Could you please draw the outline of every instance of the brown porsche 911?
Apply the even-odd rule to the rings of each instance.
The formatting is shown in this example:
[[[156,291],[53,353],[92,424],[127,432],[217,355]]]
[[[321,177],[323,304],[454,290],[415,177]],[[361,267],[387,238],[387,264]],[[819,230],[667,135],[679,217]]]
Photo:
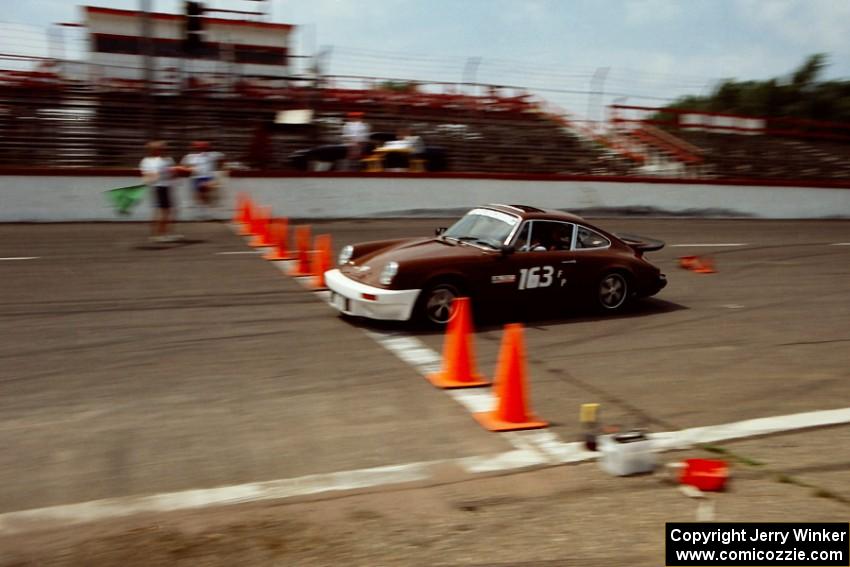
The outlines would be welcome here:
[[[339,267],[324,273],[333,306],[344,314],[382,320],[417,320],[438,325],[447,323],[451,316],[451,303],[457,296],[471,297],[476,310],[520,304],[557,308],[570,303],[593,305],[603,311],[617,311],[631,298],[653,296],[666,285],[666,276],[644,258],[644,253],[663,248],[664,242],[630,235],[614,235],[592,225],[580,217],[563,212],[519,205],[487,205],[473,209],[445,231],[440,229],[435,237],[371,242],[345,246],[340,254]]]

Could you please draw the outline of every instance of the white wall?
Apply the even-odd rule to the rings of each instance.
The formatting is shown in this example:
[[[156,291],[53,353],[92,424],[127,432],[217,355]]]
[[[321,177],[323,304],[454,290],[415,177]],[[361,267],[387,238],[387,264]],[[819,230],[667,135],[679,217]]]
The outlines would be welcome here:
[[[232,206],[232,196],[239,191],[249,192],[257,203],[272,206],[276,214],[297,218],[319,218],[401,216],[453,216],[459,211],[479,204],[496,202],[601,213],[644,212],[663,214],[729,217],[742,216],[761,218],[850,218],[850,189],[735,186],[592,181],[522,181],[481,179],[342,177],[294,177],[290,178],[232,178],[227,185],[227,205]],[[117,216],[110,207],[103,192],[111,188],[139,184],[136,177],[62,177],[0,176],[0,221],[51,221],[144,220],[150,217],[150,203],[146,202],[128,218]],[[190,195],[185,183],[177,190],[177,200],[185,219]]]

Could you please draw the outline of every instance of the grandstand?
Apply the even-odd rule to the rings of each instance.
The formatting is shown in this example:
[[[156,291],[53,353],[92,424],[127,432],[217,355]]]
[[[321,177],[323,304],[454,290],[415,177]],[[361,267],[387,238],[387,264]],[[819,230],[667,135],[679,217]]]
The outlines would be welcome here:
[[[320,143],[337,143],[345,112],[356,110],[365,112],[374,131],[394,132],[402,125],[409,125],[431,145],[446,148],[452,171],[602,174],[627,170],[626,160],[576,134],[572,129],[543,111],[540,103],[525,95],[498,96],[494,87],[486,97],[435,91],[438,87],[451,91],[451,85],[422,85],[415,92],[397,93],[375,88],[344,89],[289,86],[283,81],[241,79],[227,88],[194,81],[182,86],[158,81],[155,94],[148,96],[141,81],[106,79],[93,84],[66,80],[55,74],[14,72],[0,75],[2,165],[45,166],[133,167],[138,161],[141,148],[152,132],[171,143],[177,153],[187,146],[191,138],[208,138],[222,151],[248,168],[287,169],[289,153]],[[274,124],[275,115],[282,110],[309,108],[315,113],[312,126],[290,129]]]
[[[647,107],[615,105],[612,109],[611,129],[620,137],[633,140],[633,150],[643,152],[665,162],[678,164],[686,176],[727,179],[832,180],[850,180],[850,124],[785,118],[757,117],[680,109],[662,109]]]
[[[86,24],[73,24],[89,35],[88,61],[66,61],[32,57],[30,70],[0,70],[0,167],[64,167],[135,168],[147,140],[158,137],[169,141],[175,156],[188,150],[191,139],[208,139],[239,169],[293,171],[292,152],[338,142],[346,112],[363,111],[374,132],[394,132],[405,125],[447,157],[446,168],[450,172],[714,179],[848,182],[850,176],[850,124],[612,104],[607,122],[582,121],[521,88],[492,85],[425,82],[358,76],[327,76],[316,68],[307,73],[294,73],[288,44],[293,25],[202,16],[197,24],[207,30],[203,43],[190,48],[184,28],[189,17],[176,14],[149,14],[157,23],[155,35],[145,39],[139,35],[141,11],[85,7]],[[276,124],[276,115],[285,110],[310,110],[310,124]]]
[[[850,180],[850,124],[749,117],[647,107],[612,106],[609,124],[592,128],[551,111],[546,102],[523,93],[503,93],[495,86],[481,96],[457,93],[457,85],[423,84],[402,93],[384,89],[374,80],[359,78],[366,86],[355,88],[300,86],[295,81],[242,79],[223,85],[197,79],[180,83],[158,82],[150,95],[141,81],[106,79],[94,82],[66,79],[55,71],[8,71],[0,73],[0,165],[23,167],[135,167],[145,141],[152,135],[171,141],[174,153],[182,152],[193,138],[207,138],[244,169],[291,170],[290,153],[325,143],[337,143],[346,111],[363,110],[374,131],[393,132],[403,125],[411,126],[429,145],[443,147],[448,157],[448,171],[463,172],[586,175],[644,175],[713,179]],[[275,125],[275,116],[282,110],[312,108],[313,124],[297,128]],[[326,84],[351,79],[326,77]]]

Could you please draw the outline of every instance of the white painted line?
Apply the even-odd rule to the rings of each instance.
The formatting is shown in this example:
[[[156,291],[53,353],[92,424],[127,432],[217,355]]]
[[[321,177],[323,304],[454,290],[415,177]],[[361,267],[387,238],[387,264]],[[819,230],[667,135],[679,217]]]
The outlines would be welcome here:
[[[29,260],[38,259],[41,257],[0,257],[0,261],[18,261]]]
[[[840,243],[835,243],[829,245],[833,246],[850,246],[850,242],[844,242]]]
[[[598,453],[586,450],[583,443],[577,442],[563,443],[555,433],[549,430],[534,431],[518,432],[523,434],[525,440],[533,444],[536,448],[544,453],[553,461],[559,463],[570,463],[579,462],[592,459],[598,457]]]
[[[661,433],[651,435],[659,450],[670,450],[689,447],[698,444],[711,443],[752,437],[795,430],[850,423],[850,408],[817,411],[755,419],[726,424],[688,429],[677,432]]]
[[[353,490],[391,484],[414,482],[429,479],[431,474],[428,468],[442,461],[433,461],[312,475],[288,479],[204,489],[191,490],[140,497],[123,497],[9,513],[0,515],[0,533],[11,534],[24,532],[39,522],[54,521],[70,524],[102,520],[146,512],[166,512],[294,497],[334,491]]]
[[[272,262],[273,265],[285,274],[288,275],[291,270],[291,268],[296,262],[287,260],[285,261],[278,261]]]
[[[111,519],[146,512],[166,512],[242,503],[282,499],[338,491],[353,490],[388,485],[433,480],[438,468],[454,465],[471,474],[516,470],[554,464],[586,462],[598,458],[601,453],[586,451],[581,443],[563,443],[550,431],[504,433],[518,448],[503,453],[369,468],[207,489],[199,489],[145,496],[121,497],[0,514],[0,534],[9,535],[43,528],[43,522],[59,522],[64,525]],[[761,435],[794,431],[809,428],[850,423],[850,407],[749,420],[733,423],[649,435],[657,451],[680,450],[696,444],[738,439]]]
[[[672,432],[650,433],[656,451],[684,450],[701,444],[721,442],[820,427],[838,425],[850,423],[850,408],[833,409],[754,419],[712,426],[699,427]],[[585,451],[582,443],[562,443],[551,431],[530,431],[525,433],[524,439],[546,454],[554,461],[560,463],[580,462],[597,457],[598,453]]]
[[[466,389],[446,390],[446,393],[462,405],[471,413],[480,413],[494,411],[497,406],[497,398],[490,390],[486,389],[477,388],[475,389]]]
[[[424,376],[439,371],[441,364],[441,356],[429,348],[416,338],[392,333],[384,333],[366,330],[367,335],[402,360],[417,370]]]
[[[675,244],[669,245],[672,247],[736,247],[747,246],[747,243],[686,243],[684,244]]]
[[[246,251],[226,251],[214,253],[217,255],[255,255],[264,253],[260,250],[250,250]]]
[[[464,470],[471,474],[494,472],[532,467],[549,464],[548,459],[538,451],[531,449],[517,449],[492,456],[483,456],[469,457],[461,459],[459,463]]]

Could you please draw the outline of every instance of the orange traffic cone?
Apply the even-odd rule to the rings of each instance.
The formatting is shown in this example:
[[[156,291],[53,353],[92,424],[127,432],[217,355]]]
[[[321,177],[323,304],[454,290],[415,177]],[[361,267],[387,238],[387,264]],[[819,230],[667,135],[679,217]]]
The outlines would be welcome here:
[[[324,275],[331,267],[331,249],[332,251],[331,237],[328,233],[315,236],[315,249],[312,254],[312,262],[311,271],[314,277],[309,287],[314,290],[322,290],[327,289],[325,282]]]
[[[254,239],[250,242],[250,246],[255,248],[268,247],[272,246],[273,244],[270,230],[271,226],[272,208],[267,206],[268,207],[261,207],[261,213],[259,214],[258,231],[255,235]]]
[[[705,274],[716,273],[713,259],[709,257],[705,257],[700,259],[700,265],[694,268],[693,271],[696,273]]]
[[[287,260],[292,258],[288,248],[288,221],[285,217],[272,220],[270,231],[273,248],[262,257],[270,261]]]
[[[681,268],[688,270],[693,270],[696,265],[697,265],[698,261],[698,256],[683,256],[679,258],[679,264]]]
[[[500,352],[495,387],[497,391],[498,405],[494,411],[473,414],[474,418],[483,426],[492,431],[507,431],[548,427],[548,423],[541,420],[527,410],[525,356],[523,338],[523,327],[519,324],[506,324]]]
[[[310,251],[309,251],[311,236],[311,230],[309,225],[296,226],[296,264],[291,271],[291,275],[298,276],[307,276],[311,275]]]
[[[244,213],[239,232],[239,235],[244,236],[251,236],[254,232],[256,222],[254,216],[253,204],[250,198],[246,194],[244,205]]]
[[[426,377],[434,386],[445,389],[485,386],[490,384],[485,378],[477,373],[475,366],[474,346],[472,340],[473,331],[471,317],[470,298],[462,297],[454,300],[451,307],[455,311],[454,317],[450,320],[444,341],[443,358],[443,366],[440,372],[430,374]]]
[[[690,256],[683,256],[679,258],[679,265],[683,268],[694,272],[703,274],[714,273],[716,272],[713,261],[710,257]]]

